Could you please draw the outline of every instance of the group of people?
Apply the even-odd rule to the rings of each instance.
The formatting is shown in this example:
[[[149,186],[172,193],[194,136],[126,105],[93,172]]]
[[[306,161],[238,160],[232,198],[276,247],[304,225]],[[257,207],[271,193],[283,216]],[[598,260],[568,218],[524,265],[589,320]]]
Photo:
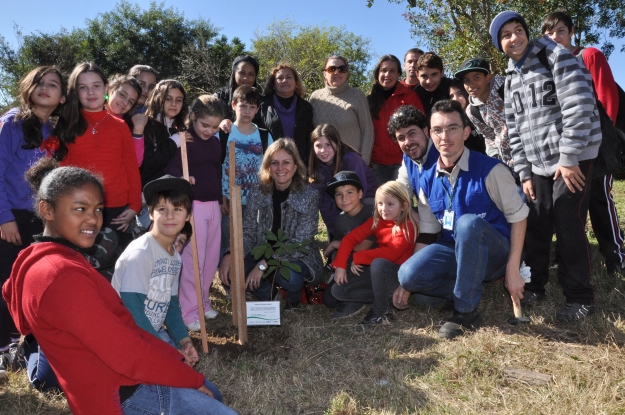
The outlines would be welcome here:
[[[94,62],[80,63],[67,79],[54,67],[39,67],[25,76],[20,85],[20,106],[0,117],[0,283],[4,284],[0,306],[0,364],[22,361],[34,386],[62,388],[74,413],[144,413],[235,413],[222,403],[218,388],[191,368],[199,359],[188,332],[200,330],[200,320],[219,315],[211,306],[210,290],[216,271],[227,290],[230,285],[229,173],[232,167],[242,198],[246,290],[260,300],[279,300],[285,291],[285,312],[298,308],[303,288],[324,282],[323,257],[315,241],[320,215],[329,233],[324,253],[333,270],[323,297],[333,319],[351,317],[372,304],[360,323],[369,326],[391,323],[395,310],[407,309],[410,296],[425,306],[443,305],[454,311],[438,333],[450,339],[482,325],[478,309],[483,283],[503,279],[514,303],[530,306],[544,300],[549,271],[551,238],[557,236],[558,278],[567,301],[555,314],[559,321],[576,321],[594,312],[590,251],[584,228],[588,211],[609,273],[623,269],[623,238],[611,193],[612,177],[601,114],[611,122],[619,120],[618,90],[604,56],[597,49],[572,46],[573,26],[570,17],[558,11],[545,18],[542,38],[531,40],[524,18],[510,10],[495,16],[489,31],[496,48],[511,58],[505,77],[492,74],[488,61],[478,57],[465,61],[451,79],[446,77],[442,59],[434,53],[411,48],[401,61],[393,55],[383,55],[373,70],[374,82],[369,95],[349,86],[349,63],[343,56],[330,56],[323,65],[325,88],[313,92],[309,99],[295,67],[282,62],[270,71],[263,90],[258,86],[259,64],[251,55],[235,59],[229,84],[212,95],[199,95],[189,107],[184,86],[176,80],[159,80],[156,69],[138,64],[125,75],[106,76]],[[268,241],[268,231],[286,236],[288,245],[311,241],[306,247],[281,256],[288,269],[278,270],[272,258],[254,256],[254,248]],[[189,221],[193,212],[204,314],[199,316]],[[182,140],[186,143],[189,180],[183,180]],[[531,270],[531,282],[525,283],[519,271],[523,260]],[[230,166],[230,142],[234,142],[236,166]]]

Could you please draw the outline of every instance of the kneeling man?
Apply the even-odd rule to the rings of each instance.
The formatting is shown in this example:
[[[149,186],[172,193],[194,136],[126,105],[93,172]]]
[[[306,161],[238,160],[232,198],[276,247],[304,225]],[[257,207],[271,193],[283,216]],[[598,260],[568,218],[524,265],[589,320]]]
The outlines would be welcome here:
[[[421,233],[429,234],[440,233],[438,241],[426,246],[420,245],[416,253],[401,266],[399,272],[400,285],[393,296],[396,308],[405,308],[410,292],[452,300],[454,304],[454,315],[440,328],[439,335],[445,338],[452,338],[481,325],[481,318],[477,309],[482,293],[482,283],[496,280],[505,275],[505,284],[514,302],[518,304],[523,295],[524,283],[519,271],[529,209],[520,199],[514,179],[506,166],[496,159],[466,149],[463,144],[471,132],[465,113],[458,103],[445,100],[434,104],[430,120],[430,135],[440,155],[437,162],[421,173],[418,199],[419,227]]]

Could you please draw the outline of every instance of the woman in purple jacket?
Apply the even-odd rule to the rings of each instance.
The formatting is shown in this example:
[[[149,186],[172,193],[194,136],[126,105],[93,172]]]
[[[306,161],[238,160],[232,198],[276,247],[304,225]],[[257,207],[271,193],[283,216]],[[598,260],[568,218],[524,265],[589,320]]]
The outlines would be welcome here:
[[[333,198],[326,193],[326,187],[334,175],[341,171],[353,171],[358,175],[363,186],[363,202],[367,203],[372,206],[377,186],[374,174],[356,150],[341,141],[340,133],[332,124],[323,124],[316,127],[311,135],[311,143],[314,150],[310,152],[308,170],[308,175],[313,187],[319,192],[319,208],[323,220],[327,227],[330,241],[333,239],[335,221],[340,212]]]

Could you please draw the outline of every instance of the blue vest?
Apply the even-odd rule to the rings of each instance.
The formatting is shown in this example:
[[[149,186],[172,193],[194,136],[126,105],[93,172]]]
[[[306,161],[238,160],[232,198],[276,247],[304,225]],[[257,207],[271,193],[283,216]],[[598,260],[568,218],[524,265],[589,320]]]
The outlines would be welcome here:
[[[511,226],[506,220],[504,215],[490,198],[486,186],[486,179],[491,170],[502,161],[471,151],[469,155],[469,171],[461,171],[456,182],[456,188],[452,204],[452,210],[454,214],[454,226],[463,214],[474,214],[481,217],[496,228],[503,235],[509,239]],[[436,164],[427,170],[422,171],[420,187],[429,201],[432,212],[442,226],[444,213],[449,207],[449,197],[447,193],[452,194],[452,187],[445,176],[437,177]],[[453,231],[442,229],[440,241],[455,242]],[[468,148],[463,151],[470,151]]]
[[[422,172],[419,171],[419,166],[411,159],[405,154],[403,154],[403,159],[412,188],[415,195],[418,199],[420,188],[420,181]],[[426,159],[422,166],[422,170],[424,171],[435,165],[439,157],[439,152],[432,143]]]

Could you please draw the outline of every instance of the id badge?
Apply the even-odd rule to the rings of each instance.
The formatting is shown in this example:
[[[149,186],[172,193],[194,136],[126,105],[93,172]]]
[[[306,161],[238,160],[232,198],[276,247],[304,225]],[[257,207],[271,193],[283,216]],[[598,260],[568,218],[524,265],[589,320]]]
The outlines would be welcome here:
[[[444,214],[443,221],[443,228],[446,230],[452,230],[453,232],[454,220],[454,212],[452,211],[446,210]]]

